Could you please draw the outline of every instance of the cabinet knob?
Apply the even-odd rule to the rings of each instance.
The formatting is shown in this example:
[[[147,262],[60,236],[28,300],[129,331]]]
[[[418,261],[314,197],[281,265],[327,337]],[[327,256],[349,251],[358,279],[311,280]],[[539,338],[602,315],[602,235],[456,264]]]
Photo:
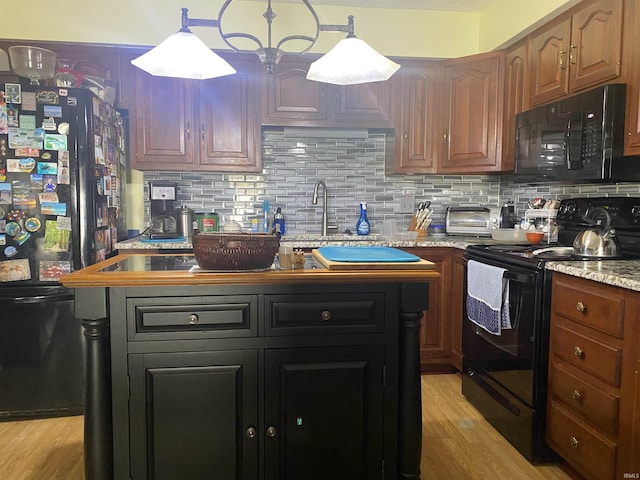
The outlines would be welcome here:
[[[198,315],[194,314],[190,314],[188,318],[188,322],[190,325],[194,325],[198,323],[199,319]]]
[[[325,321],[326,321],[330,320],[331,316],[331,312],[326,310],[321,312],[321,319]]]
[[[570,443],[573,448],[577,448],[579,444],[579,442],[575,436],[572,436],[570,439]]]
[[[252,439],[256,437],[257,433],[256,429],[253,427],[249,427],[246,431],[246,435],[247,437]]]
[[[564,60],[564,56],[566,53],[566,51],[562,50],[561,50],[559,54],[559,66],[560,70],[564,70],[565,68]]]
[[[277,435],[277,429],[273,426],[269,426],[267,429],[267,435],[268,437],[273,438]]]
[[[190,123],[188,121],[187,126],[186,132],[187,134],[187,139],[190,139],[191,131]]]
[[[578,301],[576,305],[576,309],[578,312],[585,313],[586,311],[586,307],[583,302],[579,301]]]
[[[203,123],[201,126],[201,139],[204,140],[205,140],[205,126]]]
[[[582,396],[580,392],[578,390],[574,390],[572,396],[573,399],[577,401],[579,401],[580,400]]]
[[[574,355],[581,358],[584,356],[584,352],[583,351],[579,346],[575,346],[574,349]]]

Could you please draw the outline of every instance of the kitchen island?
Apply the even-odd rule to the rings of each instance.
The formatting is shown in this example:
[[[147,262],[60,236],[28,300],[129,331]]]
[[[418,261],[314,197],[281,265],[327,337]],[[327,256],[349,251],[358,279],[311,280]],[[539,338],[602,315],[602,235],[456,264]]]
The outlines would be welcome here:
[[[422,313],[428,307],[427,282],[439,276],[434,270],[329,270],[308,258],[304,269],[239,272],[208,272],[199,270],[191,255],[120,255],[62,278],[63,285],[76,289],[76,315],[82,319],[87,343],[87,404],[85,418],[85,479],[254,479],[420,479],[421,422],[418,335]]]

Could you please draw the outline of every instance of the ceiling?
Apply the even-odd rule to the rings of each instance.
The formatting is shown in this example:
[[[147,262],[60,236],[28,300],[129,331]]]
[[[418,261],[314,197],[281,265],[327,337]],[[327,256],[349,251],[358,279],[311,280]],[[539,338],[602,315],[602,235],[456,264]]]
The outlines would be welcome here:
[[[312,6],[323,5],[333,5],[351,7],[365,7],[388,8],[404,9],[427,10],[457,11],[474,12],[480,12],[490,4],[494,0],[309,0]],[[300,0],[275,0],[278,1],[292,3]],[[263,2],[266,0],[253,0]]]

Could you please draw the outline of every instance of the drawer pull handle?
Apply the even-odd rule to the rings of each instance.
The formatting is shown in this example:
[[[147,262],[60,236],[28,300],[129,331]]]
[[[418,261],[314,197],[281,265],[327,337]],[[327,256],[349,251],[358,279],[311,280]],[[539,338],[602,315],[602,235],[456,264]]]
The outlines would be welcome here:
[[[582,349],[578,346],[575,346],[574,349],[574,354],[575,356],[580,358],[584,357],[584,353]]]
[[[198,323],[199,319],[198,315],[194,314],[190,314],[188,318],[188,322],[190,325],[194,325]]]
[[[271,438],[273,438],[277,435],[277,431],[275,427],[273,426],[269,426],[267,429],[267,436]]]
[[[246,435],[247,437],[252,439],[256,437],[257,433],[256,429],[253,427],[249,427],[246,432]]]
[[[586,307],[583,302],[579,301],[578,301],[576,305],[576,310],[581,313],[586,313]]]
[[[580,392],[578,390],[574,390],[572,396],[573,399],[577,401],[579,401],[580,400],[582,396]]]
[[[321,312],[321,319],[325,321],[326,321],[330,320],[331,316],[331,312],[326,310]]]
[[[579,442],[575,436],[572,436],[570,439],[570,443],[573,448],[577,448],[579,444]]]

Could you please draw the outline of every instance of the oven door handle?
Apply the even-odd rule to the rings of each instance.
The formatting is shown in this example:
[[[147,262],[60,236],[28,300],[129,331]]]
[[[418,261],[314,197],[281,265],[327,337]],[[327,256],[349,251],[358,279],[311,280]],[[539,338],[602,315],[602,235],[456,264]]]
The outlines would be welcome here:
[[[524,284],[530,284],[535,282],[535,278],[534,274],[530,274],[516,273],[507,271],[503,273],[503,278],[512,281]]]

